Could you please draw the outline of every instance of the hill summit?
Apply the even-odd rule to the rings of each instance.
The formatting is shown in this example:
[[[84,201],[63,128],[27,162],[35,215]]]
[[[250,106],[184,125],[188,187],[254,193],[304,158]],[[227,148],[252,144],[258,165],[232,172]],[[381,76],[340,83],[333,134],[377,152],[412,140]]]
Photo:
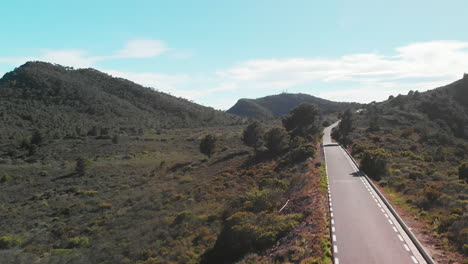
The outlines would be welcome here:
[[[347,103],[335,102],[310,95],[300,93],[296,94],[288,93],[283,93],[281,94],[268,96],[256,99],[241,99],[232,107],[227,112],[229,113],[247,117],[262,118],[271,118],[285,115],[302,103],[309,103],[316,104],[324,114],[328,113],[342,111],[350,107],[360,105],[356,103]]]

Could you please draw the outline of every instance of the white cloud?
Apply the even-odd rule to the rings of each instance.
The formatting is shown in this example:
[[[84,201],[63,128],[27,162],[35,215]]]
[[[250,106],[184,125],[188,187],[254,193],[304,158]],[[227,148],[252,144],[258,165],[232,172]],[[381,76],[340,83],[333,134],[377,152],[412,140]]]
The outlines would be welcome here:
[[[395,87],[402,86],[407,87],[418,79],[427,81],[436,80],[447,83],[461,77],[464,72],[468,71],[468,42],[452,41],[436,41],[430,42],[416,43],[396,48],[396,54],[390,56],[377,53],[351,54],[334,59],[300,58],[272,59],[257,59],[246,61],[226,70],[220,71],[217,73],[221,78],[237,82],[239,87],[267,87],[288,89],[297,86],[311,83],[315,81],[327,83],[332,87],[334,82],[349,82],[358,87],[372,83],[378,91],[385,82],[393,82]]]
[[[156,57],[169,50],[168,46],[163,41],[152,39],[135,39],[127,42],[123,49],[117,51],[109,55],[93,56],[89,55],[87,51],[78,49],[42,50],[40,55],[36,56],[22,57],[0,57],[0,63],[3,63],[11,65],[18,66],[28,61],[44,61],[58,64],[66,66],[72,66],[78,68],[84,68],[95,67],[96,63],[102,61],[114,59],[145,58],[151,58]]]
[[[150,58],[158,56],[165,52],[169,50],[168,46],[163,41],[154,39],[135,39],[127,42],[124,48],[116,52],[115,57],[118,58]]]

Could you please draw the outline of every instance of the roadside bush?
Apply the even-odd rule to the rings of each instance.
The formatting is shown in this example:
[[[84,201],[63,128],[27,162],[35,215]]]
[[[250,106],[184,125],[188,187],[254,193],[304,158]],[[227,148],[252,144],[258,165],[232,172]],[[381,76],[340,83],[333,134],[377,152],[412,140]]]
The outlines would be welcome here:
[[[258,252],[270,247],[281,237],[297,226],[304,216],[300,214],[279,215],[276,213],[270,213],[264,212],[257,214],[249,212],[238,212],[228,218],[212,250],[208,251],[203,257],[201,263],[221,263],[232,262],[237,260],[247,253]]]
[[[375,180],[379,181],[382,177],[387,174],[388,170],[387,162],[389,155],[387,151],[383,149],[379,148],[379,149],[368,150],[364,151],[362,160],[361,161],[361,169],[368,175]]]
[[[315,146],[312,144],[304,144],[297,148],[292,151],[290,155],[291,161],[295,163],[296,162],[301,162],[307,159],[308,158],[313,158],[315,155]]]

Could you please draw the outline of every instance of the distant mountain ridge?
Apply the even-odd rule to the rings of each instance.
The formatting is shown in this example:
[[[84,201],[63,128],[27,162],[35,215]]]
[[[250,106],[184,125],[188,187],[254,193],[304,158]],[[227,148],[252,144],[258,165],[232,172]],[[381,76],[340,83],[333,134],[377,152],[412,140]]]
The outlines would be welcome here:
[[[281,94],[268,96],[256,99],[241,99],[226,112],[233,114],[246,117],[261,118],[270,118],[282,116],[288,114],[293,109],[303,103],[309,103],[316,104],[321,110],[324,113],[336,112],[345,110],[346,108],[359,106],[361,104],[355,103],[348,103],[336,102],[316,97],[311,95],[299,93],[297,94],[283,93]]]
[[[121,78],[115,78],[107,74],[94,69],[75,69],[43,62],[28,62],[5,75],[0,80],[0,138],[13,137],[17,134],[28,133],[34,129],[59,131],[62,135],[82,134],[96,126],[117,129],[130,127],[134,130],[140,128],[177,128],[235,124],[241,121],[239,117],[196,104],[184,99],[150,89]]]

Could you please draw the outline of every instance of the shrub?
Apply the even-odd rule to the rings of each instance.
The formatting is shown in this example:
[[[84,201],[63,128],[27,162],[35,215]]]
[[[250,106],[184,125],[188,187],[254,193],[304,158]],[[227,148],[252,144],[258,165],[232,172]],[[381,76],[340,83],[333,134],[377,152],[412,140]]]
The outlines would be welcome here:
[[[85,157],[79,157],[76,161],[75,172],[79,175],[85,175],[87,171],[91,164],[91,161]]]
[[[368,175],[375,180],[380,180],[382,176],[387,174],[388,171],[387,160],[389,156],[388,152],[386,150],[379,148],[380,149],[368,150],[364,151],[363,157],[361,161],[361,169]]]
[[[301,145],[299,148],[295,149],[291,152],[291,161],[294,162],[301,162],[307,159],[308,158],[313,158],[315,155],[315,146],[311,144],[304,144],[306,145]]]
[[[208,157],[212,157],[210,156],[215,153],[215,151],[217,144],[217,137],[211,134],[208,134],[201,140],[200,145],[200,152],[208,156]]]
[[[112,139],[112,143],[114,144],[118,144],[120,141],[120,139],[118,135],[117,134],[113,136]]]
[[[33,133],[32,137],[31,138],[30,144],[33,145],[39,145],[43,143],[43,138],[42,134],[39,130],[35,130]]]
[[[7,249],[15,247],[20,245],[21,244],[21,240],[19,238],[11,236],[4,236],[0,237],[0,249]]]
[[[424,195],[429,202],[433,202],[440,198],[440,197],[442,194],[441,192],[437,190],[432,187],[426,187],[424,191]]]
[[[265,144],[268,150],[272,153],[279,153],[283,151],[289,147],[289,144],[290,138],[288,134],[284,128],[280,127],[276,127],[271,129],[264,135],[265,140]]]
[[[461,180],[465,180],[463,181],[468,182],[468,163],[463,163],[465,164],[460,165],[458,171],[460,181]]]
[[[227,261],[232,262],[238,259],[247,253],[260,251],[270,247],[281,237],[298,225],[303,216],[300,214],[278,215],[277,213],[268,213],[264,212],[257,214],[249,212],[238,212],[228,218],[212,250],[208,251],[203,257],[201,263],[224,263]]]
[[[412,171],[410,172],[408,177],[413,180],[422,179],[423,177],[422,173],[418,171]]]
[[[75,237],[68,239],[67,244],[67,248],[74,248],[81,247],[85,247],[89,245],[89,238],[87,237]]]

